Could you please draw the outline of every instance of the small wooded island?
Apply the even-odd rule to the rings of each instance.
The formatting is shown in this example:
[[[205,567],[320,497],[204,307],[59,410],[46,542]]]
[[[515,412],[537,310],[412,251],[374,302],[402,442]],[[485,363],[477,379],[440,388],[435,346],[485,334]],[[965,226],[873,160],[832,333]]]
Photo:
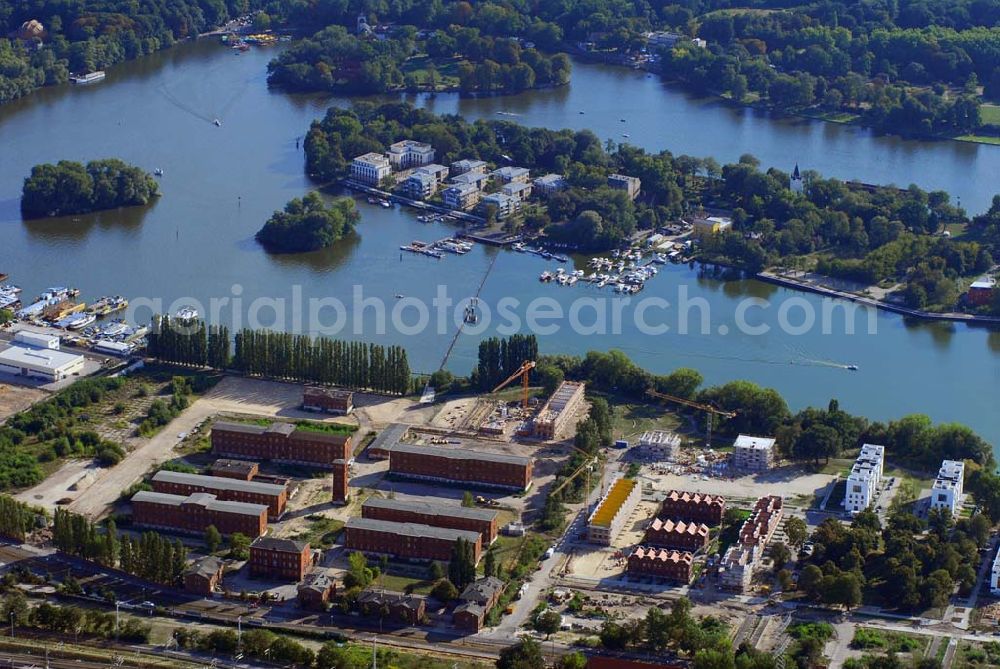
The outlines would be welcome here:
[[[25,181],[22,192],[21,207],[22,215],[26,218],[79,214],[128,206],[145,205],[154,197],[159,195],[158,183],[151,175],[118,159],[103,159],[89,162],[85,165],[72,161],[61,161],[56,164],[40,164],[33,167],[31,174]]]
[[[301,199],[295,198],[286,205],[283,211],[276,211],[256,234],[256,240],[270,252],[281,253],[292,253],[313,251],[330,246],[352,232],[359,215],[351,198],[338,198],[328,207],[319,194],[313,191]]]

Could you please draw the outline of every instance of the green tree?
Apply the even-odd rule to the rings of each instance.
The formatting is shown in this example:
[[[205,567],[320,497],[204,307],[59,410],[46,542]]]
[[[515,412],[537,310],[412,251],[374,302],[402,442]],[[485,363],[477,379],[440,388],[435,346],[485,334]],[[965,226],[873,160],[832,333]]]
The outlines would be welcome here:
[[[517,644],[503,648],[500,652],[496,663],[497,669],[545,669],[546,665],[540,644],[533,639],[523,638]]]
[[[474,508],[476,505],[475,498],[472,492],[466,490],[463,494],[461,506],[468,508]]]
[[[804,520],[796,516],[791,516],[786,520],[785,527],[785,533],[789,544],[797,548],[801,547],[808,537],[808,531],[807,526]]]
[[[245,560],[249,558],[249,551],[251,542],[248,536],[238,532],[234,532],[229,538],[230,558],[237,560]]]
[[[459,592],[457,588],[447,579],[442,578],[436,582],[430,593],[437,600],[445,603],[450,602],[458,598]]]
[[[535,629],[539,632],[546,635],[546,640],[553,634],[559,631],[562,623],[562,616],[556,611],[552,609],[546,609],[537,616],[535,622]]]
[[[215,553],[218,549],[222,542],[222,536],[218,529],[213,525],[210,525],[206,528],[203,540],[207,548],[210,553]]]

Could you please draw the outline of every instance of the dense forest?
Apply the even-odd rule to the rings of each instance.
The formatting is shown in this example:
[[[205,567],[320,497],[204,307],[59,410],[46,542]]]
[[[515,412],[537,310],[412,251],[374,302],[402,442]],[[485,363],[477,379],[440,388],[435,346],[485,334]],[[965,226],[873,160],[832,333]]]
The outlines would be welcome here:
[[[346,176],[352,157],[371,151],[384,152],[389,144],[405,138],[432,143],[442,164],[462,158],[478,158],[497,165],[510,164],[529,167],[536,176],[550,171],[565,174],[570,187],[525,210],[522,222],[527,231],[543,232],[549,240],[583,251],[600,251],[621,246],[637,230],[654,230],[679,218],[697,215],[702,207],[723,207],[733,211],[734,229],[701,242],[700,259],[730,265],[755,272],[772,265],[814,267],[825,274],[872,283],[891,281],[903,284],[900,294],[907,304],[920,308],[953,308],[966,280],[991,269],[1000,239],[1000,198],[986,214],[971,218],[943,192],[873,186],[831,179],[807,170],[802,194],[792,190],[789,173],[774,168],[764,171],[753,156],[744,156],[736,163],[721,166],[712,159],[645,151],[630,145],[603,144],[593,132],[523,127],[513,122],[494,120],[470,122],[458,116],[436,115],[403,103],[358,103],[353,109],[331,108],[323,119],[313,123],[306,137],[307,172],[323,182]],[[605,184],[611,172],[640,177],[643,191],[637,202]]]
[[[58,2],[44,2],[40,0],[11,0],[0,4],[0,104],[22,96],[41,86],[66,83],[70,72],[81,73],[102,69],[123,61],[143,56],[224,23],[230,18],[244,14],[257,6],[253,0],[66,0]],[[21,26],[30,21],[40,22],[40,33],[35,26]]]
[[[200,320],[178,324],[166,315],[153,318],[148,338],[147,355],[163,362],[219,369],[235,369],[248,375],[296,381],[306,381],[344,386],[361,390],[403,395],[411,391],[410,371],[405,348],[338,340],[262,330],[243,329],[235,335],[235,349],[227,327],[207,326]]]
[[[71,161],[61,161],[56,164],[42,164],[34,166],[30,176],[24,180],[20,210],[25,218],[78,214],[127,206],[146,205],[159,193],[158,184],[152,176],[138,168],[116,159],[105,159],[83,164]]]
[[[290,253],[312,251],[330,246],[352,232],[359,215],[351,198],[338,198],[328,207],[317,192],[311,192],[302,199],[296,198],[290,201],[282,211],[276,211],[256,234],[256,240],[264,246],[268,251]]]
[[[268,82],[292,90],[339,90],[361,93],[378,93],[396,90],[460,90],[464,92],[515,92],[536,87],[566,84],[569,80],[571,65],[566,54],[548,56],[533,48],[523,48],[516,39],[481,36],[476,28],[439,30],[425,39],[418,39],[414,26],[396,27],[390,39],[383,40],[350,34],[343,26],[332,25],[327,27],[285,51],[268,65]]]

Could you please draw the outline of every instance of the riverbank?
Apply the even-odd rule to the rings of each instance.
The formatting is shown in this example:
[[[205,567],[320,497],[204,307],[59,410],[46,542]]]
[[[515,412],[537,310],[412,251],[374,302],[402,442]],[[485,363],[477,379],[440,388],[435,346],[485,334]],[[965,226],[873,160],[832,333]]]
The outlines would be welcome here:
[[[933,321],[958,322],[991,326],[1000,325],[1000,318],[955,312],[938,313],[915,309],[847,291],[832,288],[787,275],[764,270],[754,275],[758,280],[789,288],[813,293],[828,297],[847,300],[911,318]]]

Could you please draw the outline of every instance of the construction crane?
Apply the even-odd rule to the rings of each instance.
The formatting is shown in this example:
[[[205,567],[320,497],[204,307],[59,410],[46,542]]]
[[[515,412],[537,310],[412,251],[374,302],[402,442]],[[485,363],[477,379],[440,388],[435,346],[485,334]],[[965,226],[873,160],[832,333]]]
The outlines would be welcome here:
[[[731,418],[736,416],[736,412],[718,409],[710,405],[674,396],[656,391],[652,389],[647,389],[646,394],[652,397],[665,400],[691,408],[703,411],[707,414],[707,444],[710,448],[712,444],[712,438],[713,420],[715,415],[719,415],[725,418]]]
[[[507,386],[516,379],[520,377],[522,381],[522,408],[526,410],[528,407],[528,396],[530,375],[530,371],[536,367],[536,362],[532,361],[524,361],[519,369],[510,376],[491,391],[491,394],[499,391]]]

